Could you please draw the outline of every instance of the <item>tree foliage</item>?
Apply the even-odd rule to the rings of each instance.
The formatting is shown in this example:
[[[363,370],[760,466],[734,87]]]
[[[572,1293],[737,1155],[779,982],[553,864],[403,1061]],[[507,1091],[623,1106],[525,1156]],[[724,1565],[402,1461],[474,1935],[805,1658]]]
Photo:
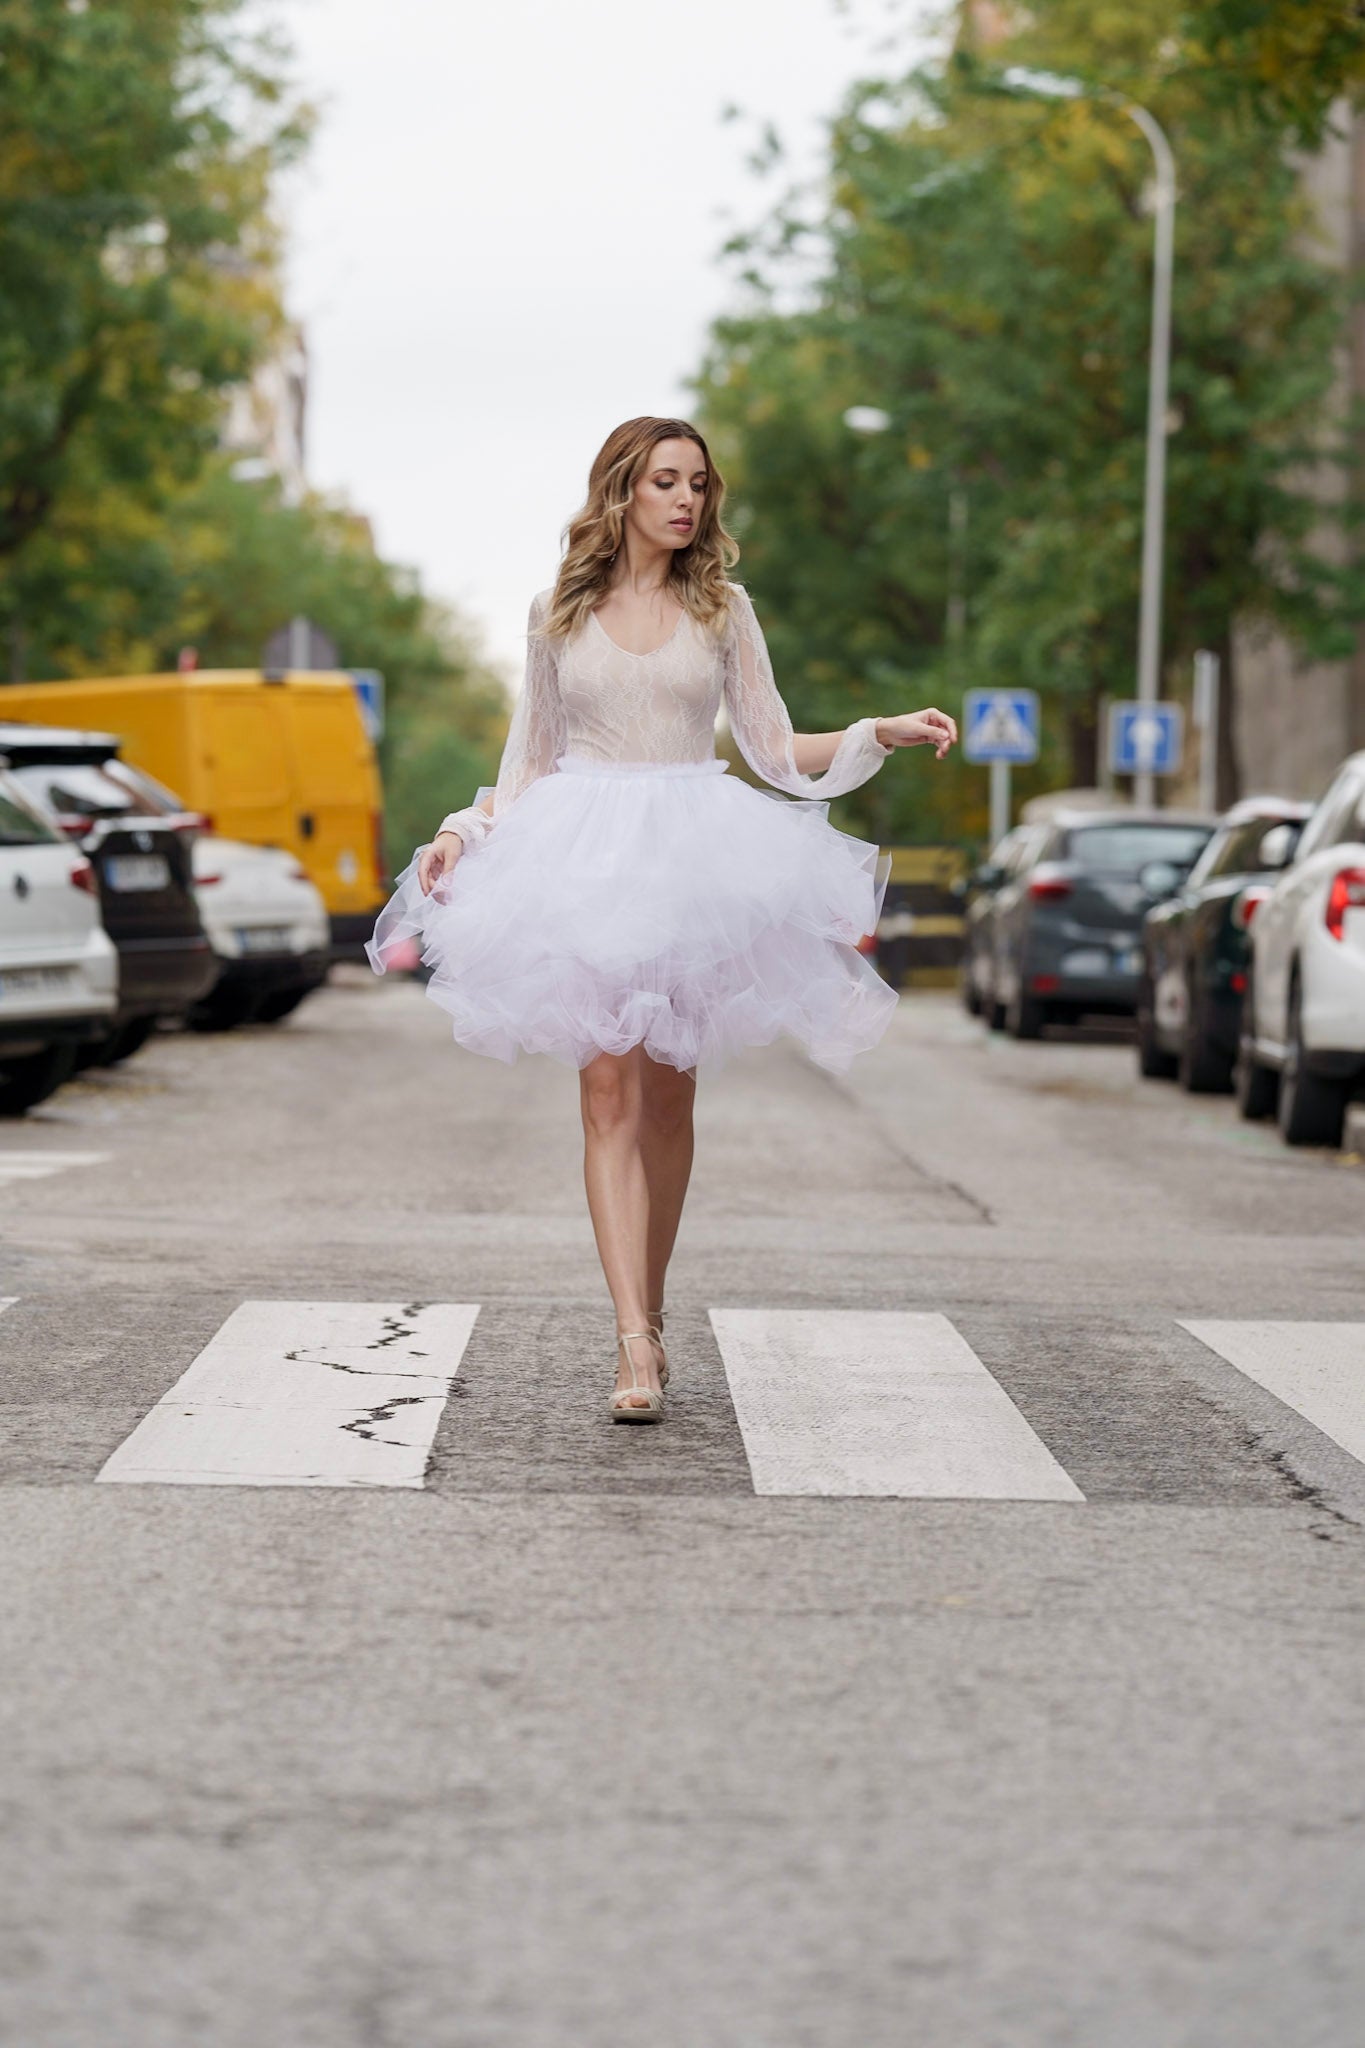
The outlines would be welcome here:
[[[1197,68],[1208,91],[1235,100],[1266,127],[1289,126],[1305,143],[1320,140],[1335,101],[1343,97],[1356,99],[1365,85],[1365,7],[1356,0],[1203,0],[1183,10],[1181,28],[1189,62]]]
[[[77,7],[64,0],[0,0],[0,559],[14,557],[38,533],[75,480],[93,480],[152,507],[193,475],[216,441],[222,393],[247,373],[280,314],[270,278],[274,239],[267,202],[270,177],[302,140],[307,120],[289,101],[282,53],[270,41],[240,29],[241,0],[113,0]]]
[[[287,506],[274,483],[238,480],[218,450],[226,397],[280,338],[279,239],[271,208],[272,180],[306,143],[311,120],[292,89],[288,51],[242,0],[0,0],[0,621],[8,674],[37,677],[165,669],[192,642],[203,665],[256,666],[269,633],[300,612],[327,626],[349,667],[380,667],[388,679],[390,722],[383,750],[391,858],[403,858],[441,815],[491,774],[506,717],[503,690],[467,626],[425,599],[415,576],[377,556],[365,521],[320,497]]]
[[[1286,160],[1182,59],[1176,0],[1042,0],[1009,44],[1008,61],[1087,80],[1096,91],[1061,102],[1000,92],[1000,57],[961,41],[941,66],[859,84],[832,124],[827,185],[815,210],[788,195],[734,247],[747,266],[748,303],[716,324],[694,389],[740,503],[745,575],[772,621],[776,657],[799,723],[832,725],[864,711],[955,698],[968,684],[1024,684],[1043,693],[1050,744],[1038,783],[1093,779],[1099,700],[1133,693],[1139,591],[1152,254],[1149,146],[1118,103],[1125,94],[1153,109],[1171,136],[1179,170],[1164,646],[1173,675],[1200,644],[1229,651],[1233,618],[1271,614],[1324,654],[1346,648],[1351,596],[1305,545],[1320,508],[1304,477],[1345,482],[1327,418],[1344,299]],[[981,819],[984,777],[960,765],[948,774],[879,776],[849,807],[881,837],[934,836]],[[850,406],[880,408],[890,428],[862,437],[843,420]]]

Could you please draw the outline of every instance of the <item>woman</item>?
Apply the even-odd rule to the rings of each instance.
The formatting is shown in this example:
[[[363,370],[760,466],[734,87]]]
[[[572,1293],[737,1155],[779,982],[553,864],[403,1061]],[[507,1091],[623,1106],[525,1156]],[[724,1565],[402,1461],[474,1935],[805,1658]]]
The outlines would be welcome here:
[[[599,1255],[617,1314],[618,1372],[609,1412],[619,1421],[655,1421],[661,1416],[668,1364],[662,1335],[664,1284],[691,1171],[696,1070],[789,1032],[832,1072],[880,1040],[898,1000],[855,946],[877,924],[890,864],[876,846],[829,826],[826,801],[865,782],[896,747],[929,744],[941,760],[957,735],[954,720],[938,710],[859,720],[845,731],[794,735],[747,592],[725,577],[740,552],[720,521],[725,489],[701,434],[686,421],[644,417],[618,426],[599,452],[554,585],[531,604],[526,674],[493,788],[447,819],[403,872],[365,950],[378,973],[397,944],[420,937],[430,996],[451,1014],[458,1043],[511,1063],[521,1051],[542,1052],[579,1068],[587,1196]],[[729,777],[713,743],[721,702],[743,758],[774,789],[818,802],[793,803]]]

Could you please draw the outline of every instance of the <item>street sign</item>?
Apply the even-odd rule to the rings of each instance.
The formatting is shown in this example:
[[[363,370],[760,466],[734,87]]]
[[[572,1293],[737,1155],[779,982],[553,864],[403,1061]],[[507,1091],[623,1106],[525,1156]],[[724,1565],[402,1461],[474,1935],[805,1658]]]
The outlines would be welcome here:
[[[384,678],[382,672],[370,669],[349,671],[356,690],[366,731],[372,743],[377,743],[382,738],[384,727]]]
[[[271,635],[262,653],[261,669],[274,673],[289,670],[305,672],[335,670],[339,665],[336,643],[321,627],[304,617],[297,617]]]
[[[1108,758],[1110,770],[1117,774],[1176,774],[1180,771],[1183,748],[1183,707],[1174,703],[1146,703],[1132,700],[1112,702],[1109,709],[1108,732]]]
[[[973,763],[1029,764],[1038,758],[1040,723],[1039,701],[1035,692],[1025,689],[996,690],[975,688],[965,694],[962,743],[964,759]]]

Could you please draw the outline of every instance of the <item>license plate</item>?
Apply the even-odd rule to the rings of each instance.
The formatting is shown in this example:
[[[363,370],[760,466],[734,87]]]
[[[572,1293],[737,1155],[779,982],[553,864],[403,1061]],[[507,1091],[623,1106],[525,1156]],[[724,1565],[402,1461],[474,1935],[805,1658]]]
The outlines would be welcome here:
[[[112,855],[106,858],[103,868],[105,878],[111,888],[121,892],[162,889],[168,886],[171,878],[168,862],[163,855]]]
[[[13,995],[37,993],[68,987],[72,978],[72,968],[64,966],[7,969],[0,973],[0,999]]]
[[[1115,971],[1121,974],[1136,976],[1140,971],[1142,956],[1141,949],[1131,947],[1116,952],[1114,959]]]
[[[288,950],[290,931],[289,926],[262,926],[238,929],[236,934],[241,952],[275,952]]]

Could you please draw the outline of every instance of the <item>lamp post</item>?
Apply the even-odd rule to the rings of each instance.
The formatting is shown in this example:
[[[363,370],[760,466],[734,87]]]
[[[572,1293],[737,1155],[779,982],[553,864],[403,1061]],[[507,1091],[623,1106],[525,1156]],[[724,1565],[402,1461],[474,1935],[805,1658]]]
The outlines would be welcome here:
[[[1174,159],[1166,134],[1148,109],[1105,90],[1089,87],[1081,81],[1012,66],[1002,74],[1007,87],[1047,98],[1079,98],[1088,94],[1114,103],[1133,120],[1151,146],[1155,168],[1154,209],[1154,258],[1147,421],[1142,562],[1136,695],[1140,705],[1156,705],[1160,696],[1161,606],[1164,542],[1166,446],[1169,387],[1172,282],[1176,188]],[[1135,775],[1134,792],[1138,804],[1151,805],[1154,799],[1154,775],[1146,768]]]

